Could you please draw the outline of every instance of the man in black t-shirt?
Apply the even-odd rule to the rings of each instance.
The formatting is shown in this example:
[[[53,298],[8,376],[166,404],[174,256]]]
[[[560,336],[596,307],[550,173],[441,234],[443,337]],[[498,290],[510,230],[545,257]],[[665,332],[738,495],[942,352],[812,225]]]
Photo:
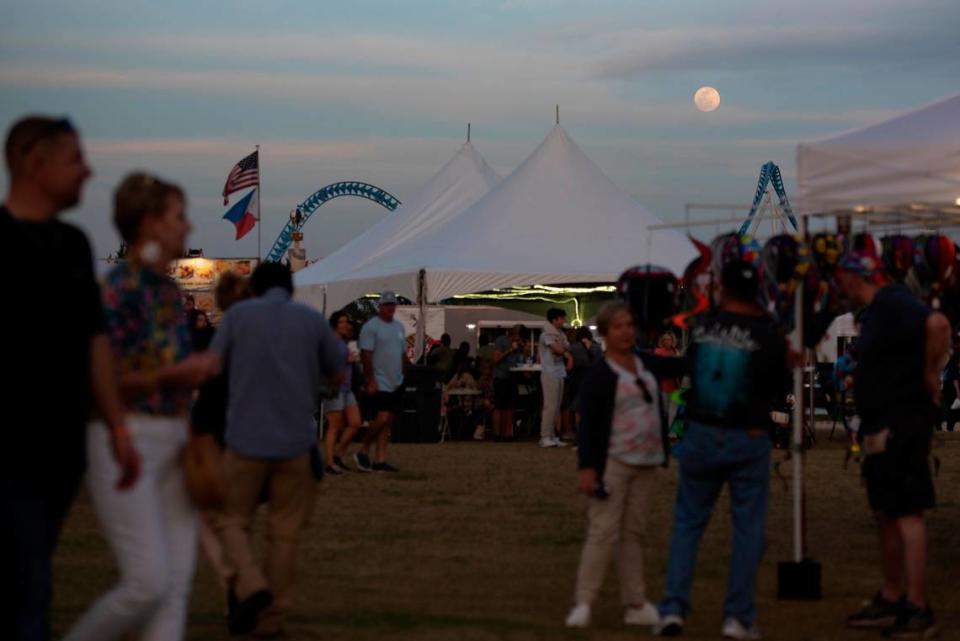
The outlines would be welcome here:
[[[698,322],[687,352],[691,381],[686,407],[686,431],[678,455],[680,470],[669,556],[665,596],[658,608],[661,618],[654,631],[659,637],[680,635],[692,601],[690,597],[699,543],[724,484],[729,486],[733,527],[733,549],[721,636],[728,638],[757,638],[755,596],[757,571],[765,546],[771,447],[770,411],[782,403],[792,384],[786,341],[777,332],[768,314],[756,302],[760,284],[757,269],[745,261],[728,263],[722,274],[723,289],[719,312]]]
[[[935,630],[934,616],[925,595],[925,570],[927,555],[927,538],[924,511],[935,506],[935,496],[928,459],[933,432],[939,419],[940,377],[949,350],[950,324],[943,314],[932,312],[903,284],[887,284],[876,259],[853,251],[842,258],[837,277],[838,285],[854,304],[867,306],[862,315],[862,328],[857,342],[858,361],[854,375],[854,396],[861,421],[860,436],[864,458],[862,471],[870,505],[877,518],[880,531],[883,578],[881,590],[861,610],[848,618],[848,626],[858,628],[886,627],[885,634],[892,637],[927,636]]]
[[[86,424],[93,399],[108,426],[120,477],[117,488],[132,486],[139,472],[139,459],[123,423],[123,410],[113,374],[113,359],[104,331],[99,290],[94,277],[91,250],[83,232],[55,218],[79,202],[81,188],[90,175],[76,131],[67,120],[33,116],[22,119],[11,127],[5,143],[5,158],[9,174],[9,191],[0,211],[0,270],[5,298],[17,301],[17,312],[0,314],[0,335],[7,341],[4,382],[0,389],[0,409],[4,414],[3,451],[7,454],[0,468],[0,559],[3,590],[0,601],[0,639],[41,641],[49,638],[47,615],[52,592],[51,560],[61,527],[84,472]]]

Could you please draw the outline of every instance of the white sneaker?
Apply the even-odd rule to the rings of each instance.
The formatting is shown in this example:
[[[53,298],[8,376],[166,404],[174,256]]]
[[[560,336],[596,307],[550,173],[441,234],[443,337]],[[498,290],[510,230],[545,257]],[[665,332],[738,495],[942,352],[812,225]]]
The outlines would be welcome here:
[[[591,616],[591,606],[588,604],[579,604],[572,608],[567,617],[565,623],[566,627],[575,628],[584,628],[590,626]]]
[[[558,447],[567,447],[568,445],[567,443],[559,438],[554,437],[555,446]]]
[[[657,636],[672,637],[681,635],[683,631],[684,619],[678,615],[673,614],[669,614],[659,618],[659,621],[653,626],[652,631],[653,635]]]
[[[539,442],[539,446],[542,448],[553,448],[558,446],[555,439],[551,438],[542,438]]]
[[[659,613],[651,603],[647,602],[640,608],[629,607],[624,610],[624,624],[629,625],[654,626],[659,623]]]
[[[473,435],[473,439],[479,441],[483,441],[485,437],[485,425],[478,425]]]
[[[738,619],[731,617],[727,617],[722,626],[721,633],[724,639],[747,640],[757,640],[761,639],[761,635],[756,626],[745,627]]]

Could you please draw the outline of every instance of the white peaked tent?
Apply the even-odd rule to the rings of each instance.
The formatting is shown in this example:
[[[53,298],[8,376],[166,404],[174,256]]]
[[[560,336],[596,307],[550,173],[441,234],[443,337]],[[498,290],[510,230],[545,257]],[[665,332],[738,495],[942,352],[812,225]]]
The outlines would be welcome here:
[[[679,274],[696,255],[694,246],[684,235],[672,230],[651,231],[647,228],[662,222],[613,184],[558,125],[526,160],[479,201],[408,242],[400,243],[344,278],[366,292],[390,289],[421,304],[435,302],[459,294],[486,291],[496,288],[525,285],[615,281],[627,266],[651,262]],[[334,309],[350,301],[327,288],[327,309]],[[316,302],[316,291],[307,295]]]
[[[458,213],[475,202],[499,181],[499,177],[468,140],[458,151],[413,197],[375,225],[327,257],[294,274],[298,297],[323,308],[325,293],[338,301],[326,309],[336,309],[366,293],[363,284],[355,281],[343,280],[346,275],[377,260],[383,253],[412,240],[435,225]]]
[[[802,209],[807,212],[824,212],[853,208],[860,205],[893,207],[921,203],[934,206],[953,206],[960,197],[960,93],[877,124],[818,141],[799,145],[797,151],[799,198]]]

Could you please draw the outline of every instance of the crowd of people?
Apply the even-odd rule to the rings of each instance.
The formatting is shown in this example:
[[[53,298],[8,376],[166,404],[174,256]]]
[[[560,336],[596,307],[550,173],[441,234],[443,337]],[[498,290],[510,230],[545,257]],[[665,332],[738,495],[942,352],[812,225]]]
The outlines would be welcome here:
[[[31,116],[14,123],[4,144],[10,189],[0,210],[1,259],[10,294],[32,314],[3,316],[19,373],[3,386],[4,406],[13,414],[7,442],[17,454],[1,469],[0,532],[9,592],[2,600],[3,639],[46,640],[53,582],[51,560],[65,517],[84,477],[97,518],[119,568],[118,583],[92,603],[65,634],[69,641],[127,638],[166,641],[183,638],[199,539],[224,582],[230,635],[280,636],[292,604],[298,540],[314,506],[316,467],[341,475],[362,424],[355,391],[361,385],[372,416],[351,458],[359,471],[397,472],[388,459],[391,429],[401,405],[408,352],[394,292],[382,292],[376,314],[356,333],[350,318],[340,311],[329,318],[293,300],[293,276],[284,264],[262,263],[248,280],[229,274],[217,286],[220,326],[187,305],[165,268],[185,251],[189,226],[186,195],[179,186],[147,173],[128,174],[114,191],[113,223],[130,251],[98,285],[89,244],[83,233],[58,217],[77,204],[90,172],[76,128],[66,119]],[[577,488],[588,497],[588,526],[567,626],[587,626],[607,567],[616,557],[626,624],[649,625],[660,637],[681,635],[689,612],[699,543],[724,485],[730,494],[734,543],[721,634],[728,639],[757,639],[756,575],[764,551],[771,451],[770,414],[789,392],[794,355],[757,301],[761,278],[752,263],[733,260],[720,273],[716,311],[699,318],[682,355],[669,337],[655,351],[637,350],[638,328],[630,305],[610,302],[596,317],[603,350],[588,329],[567,334],[563,309],[549,309],[537,346],[542,394],[539,446],[561,448],[566,430],[576,430]],[[941,378],[950,348],[951,327],[944,315],[926,308],[904,285],[889,282],[874,258],[851,251],[840,260],[836,282],[850,300],[864,308],[851,382],[857,410],[867,501],[877,517],[882,562],[878,592],[847,621],[850,628],[881,628],[892,638],[928,636],[936,627],[924,585],[927,550],[925,512],[936,504],[928,459],[933,431],[940,422]],[[427,359],[451,390],[475,386],[491,406],[494,438],[513,441],[518,393],[514,374],[534,351],[517,325],[493,342],[482,340],[472,365],[467,344],[454,351],[448,335]],[[664,597],[655,605],[646,588],[642,558],[649,497],[671,457],[672,392],[684,377],[689,385]],[[183,452],[214,452],[217,470],[201,498],[183,467]],[[267,558],[258,562],[250,536],[259,504],[267,503]],[[327,425],[321,454],[316,447],[322,388]],[[18,276],[26,263],[35,266],[30,279]]]

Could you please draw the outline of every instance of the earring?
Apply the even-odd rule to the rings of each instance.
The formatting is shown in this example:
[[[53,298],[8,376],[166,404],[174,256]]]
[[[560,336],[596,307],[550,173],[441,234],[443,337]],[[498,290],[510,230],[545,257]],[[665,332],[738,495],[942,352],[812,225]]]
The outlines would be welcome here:
[[[139,257],[143,263],[155,263],[160,259],[161,251],[160,245],[155,241],[147,241],[141,248],[139,252]]]

